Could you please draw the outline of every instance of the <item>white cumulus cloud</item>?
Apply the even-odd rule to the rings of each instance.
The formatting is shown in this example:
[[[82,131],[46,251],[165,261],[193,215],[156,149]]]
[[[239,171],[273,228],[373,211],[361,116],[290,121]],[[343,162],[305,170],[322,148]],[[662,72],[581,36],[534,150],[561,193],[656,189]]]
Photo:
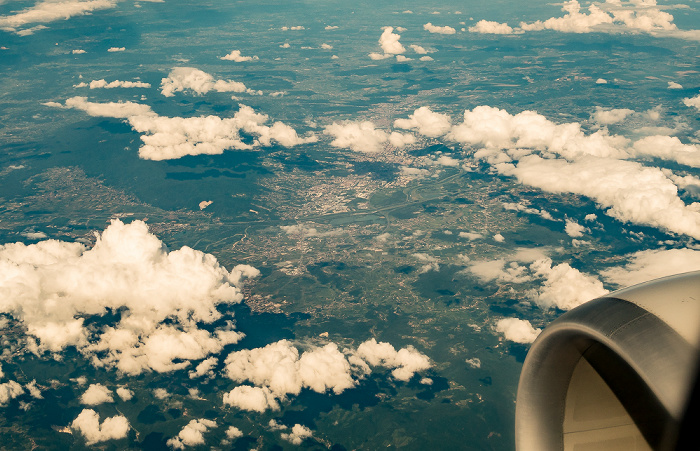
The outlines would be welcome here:
[[[369,55],[372,60],[379,60],[389,58],[395,55],[403,54],[406,50],[404,46],[399,41],[400,35],[393,32],[395,28],[388,26],[383,28],[384,30],[378,41],[384,54],[374,52]]]
[[[369,54],[370,59],[375,60],[382,60],[390,58],[394,55],[390,54],[385,54],[373,52]]]
[[[415,53],[420,54],[427,54],[428,52],[425,48],[419,45],[413,44],[412,44],[409,46]]]
[[[394,127],[405,129],[415,129],[419,133],[425,136],[435,138],[444,135],[450,131],[452,125],[451,118],[447,115],[431,111],[428,107],[420,107],[411,114],[408,119],[396,119],[394,122]]]
[[[478,239],[483,238],[483,235],[479,233],[473,232],[468,232],[460,231],[458,235],[461,238],[465,238],[471,241]]]
[[[109,403],[114,402],[111,390],[101,384],[97,383],[98,384],[91,384],[88,388],[83,394],[80,399],[82,404],[91,405],[98,405],[104,403]]]
[[[225,432],[228,439],[231,440],[241,437],[244,435],[242,431],[236,427],[234,426],[229,426],[229,427]]]
[[[38,399],[42,399],[44,398],[42,394],[41,390],[37,385],[36,380],[32,380],[31,382],[25,385],[25,387],[29,393],[32,398]]]
[[[326,126],[323,133],[335,137],[330,144],[335,147],[346,148],[359,152],[374,153],[381,151],[383,148],[383,144],[389,140],[389,134],[381,129],[376,129],[374,124],[369,121],[363,121],[359,122],[346,122],[342,123],[336,122]]]
[[[15,381],[9,381],[0,384],[0,406],[5,406],[13,399],[23,394],[24,394],[24,390],[20,384]]]
[[[298,394],[302,388],[308,388],[321,393],[331,390],[337,394],[356,385],[351,373],[351,367],[344,354],[340,352],[335,344],[329,344],[323,347],[310,349],[300,355],[298,350],[286,339],[260,348],[238,351],[231,354],[225,360],[225,371],[228,377],[238,382],[249,381],[257,385],[268,387],[276,396],[280,397],[286,394]]]
[[[521,265],[516,262],[511,262],[506,265],[506,259],[494,259],[486,261],[474,261],[470,263],[468,270],[480,279],[485,282],[496,280],[503,282],[518,283],[523,283],[532,280],[533,276],[527,266]]]
[[[224,394],[223,399],[223,403],[237,408],[243,410],[250,411],[263,412],[269,409],[274,410],[279,410],[280,406],[271,390],[267,387],[258,387],[243,385],[236,387],[229,392]]]
[[[258,56],[243,56],[240,50],[233,50],[228,54],[220,58],[220,59],[229,61],[240,62],[254,61],[259,59]]]
[[[431,367],[430,359],[410,345],[397,351],[391,343],[381,342],[377,342],[376,339],[371,339],[361,344],[357,350],[357,354],[371,366],[381,366],[393,369],[391,374],[394,378],[404,381],[408,381],[418,372],[426,370]]]
[[[194,419],[189,422],[178,434],[177,436],[170,439],[165,443],[174,449],[183,449],[188,446],[204,445],[205,441],[203,434],[209,431],[209,429],[217,427],[217,423],[215,421],[206,419]]]
[[[270,126],[264,124],[270,119],[267,115],[255,112],[252,108],[239,104],[239,109],[232,118],[221,118],[217,116],[195,117],[191,118],[139,116],[129,117],[129,122],[136,131],[145,134],[141,138],[144,144],[139,150],[139,156],[145,159],[158,160],[179,158],[185,155],[220,154],[227,149],[251,149],[259,145],[270,146],[274,141],[285,147],[291,147],[301,144],[314,142],[318,139],[312,135],[301,138],[294,129],[281,122],[275,122]],[[241,130],[257,136],[257,141],[249,144],[243,142],[238,134]]]
[[[496,259],[468,262],[468,271],[485,282],[496,281],[502,283],[516,283],[521,284],[535,281],[541,283],[538,288],[527,292],[527,296],[538,305],[545,309],[555,307],[564,310],[568,310],[607,293],[602,283],[596,277],[582,272],[572,267],[566,262],[554,265],[551,259],[538,249],[519,249],[516,254],[507,259]]]
[[[523,320],[515,318],[506,318],[499,320],[496,324],[496,331],[503,334],[506,340],[512,341],[517,343],[526,344],[534,342],[534,341],[541,332],[539,328],[535,329],[528,320]]]
[[[391,145],[397,148],[402,148],[408,145],[415,144],[416,140],[415,136],[409,133],[402,133],[394,131],[390,133],[388,141]]]
[[[439,271],[439,266],[438,259],[434,257],[424,253],[415,253],[411,255],[423,263],[423,265],[418,272],[421,274],[431,271]]]
[[[465,360],[465,364],[466,363],[472,368],[480,368],[481,366],[481,361],[479,358],[473,357],[475,358],[467,359]]]
[[[683,101],[684,104],[689,107],[693,107],[697,109],[698,110],[700,110],[700,94],[699,94],[694,97],[689,98],[685,98]]]
[[[506,210],[519,211],[530,214],[534,214],[548,220],[555,221],[552,215],[548,211],[541,209],[537,209],[529,206],[521,202],[522,203],[503,203],[503,206]]]
[[[153,390],[153,394],[156,399],[163,400],[167,399],[171,396],[166,389],[162,388],[156,388]]]
[[[423,29],[431,33],[451,35],[456,33],[456,31],[453,27],[447,26],[436,26],[431,23],[427,23],[423,25]]]
[[[568,33],[589,33],[594,32],[617,33],[621,32],[638,33],[646,33],[653,36],[672,37],[683,39],[700,40],[700,30],[679,30],[673,22],[674,17],[657,6],[656,0],[647,0],[643,1],[633,0],[627,2],[610,0],[603,2],[592,2],[585,11],[577,0],[570,0],[562,4],[563,16],[540,20],[530,23],[520,22],[520,29],[524,31],[553,30]]]
[[[211,91],[220,92],[234,92],[238,93],[249,92],[248,88],[242,83],[228,80],[216,80],[212,75],[198,69],[190,67],[177,67],[172,69],[167,78],[161,79],[161,94],[167,97],[172,97],[177,92],[191,91],[199,95],[205,94]]]
[[[487,34],[512,34],[514,29],[507,24],[491,21],[481,20],[474,25],[468,28],[468,32]]]
[[[618,123],[624,121],[625,118],[634,113],[634,110],[623,108],[625,109],[606,109],[598,106],[593,114],[591,115],[591,119],[597,123],[602,125],[606,125]]]
[[[204,360],[197,365],[194,371],[190,371],[189,374],[190,379],[199,378],[205,376],[214,377],[214,368],[218,362],[218,359],[215,357],[211,357]]]
[[[593,31],[594,27],[604,24],[613,24],[613,17],[602,10],[594,3],[588,7],[589,14],[582,13],[580,4],[575,0],[571,0],[563,3],[562,10],[566,13],[563,17],[551,18],[544,21],[539,20],[530,24],[522,22],[520,25],[521,29],[528,31],[549,29],[563,32],[578,33],[587,33]]]
[[[99,418],[99,414],[91,409],[84,409],[71,424],[71,428],[79,432],[85,438],[87,445],[91,445],[109,440],[125,438],[130,428],[128,421],[123,415],[106,418],[100,425]]]
[[[48,240],[33,244],[13,243],[0,246],[0,311],[12,316],[26,327],[28,347],[36,353],[50,352],[57,353],[72,345],[97,365],[113,367],[124,373],[135,374],[150,370],[165,372],[186,368],[194,360],[206,358],[210,354],[217,353],[227,344],[238,342],[241,336],[227,324],[212,330],[201,329],[197,324],[210,324],[221,317],[216,305],[241,302],[242,296],[237,287],[245,277],[257,275],[257,270],[243,264],[229,272],[211,255],[186,247],[171,251],[139,220],[126,224],[114,219],[89,250],[82,244]],[[84,324],[85,318],[102,316],[109,312],[120,312],[119,319],[99,327],[92,325],[89,332]]]
[[[659,135],[654,135],[643,138],[635,142],[633,146],[636,154],[641,155],[654,157],[672,161],[696,168],[700,168],[700,145],[696,144],[683,144],[678,137]]]
[[[302,389],[309,389],[319,393],[331,392],[338,394],[356,386],[357,381],[371,372],[371,367],[380,366],[392,369],[392,376],[398,380],[407,381],[416,373],[430,368],[431,364],[429,358],[411,346],[397,350],[390,344],[371,339],[361,344],[356,351],[347,349],[341,352],[333,342],[321,347],[311,347],[302,353],[290,342],[284,339],[261,348],[238,351],[230,354],[225,361],[225,375],[237,382],[250,382],[256,386],[240,385],[224,395],[224,403],[244,410],[255,411],[275,410],[279,408],[279,400],[285,400],[290,395],[298,395]]]
[[[119,396],[121,400],[125,402],[130,400],[134,397],[134,392],[131,390],[125,387],[118,387],[116,390],[117,395]]]
[[[635,143],[621,135],[612,135],[604,128],[593,133],[585,133],[578,122],[555,124],[536,112],[526,111],[513,115],[497,108],[479,106],[465,111],[463,123],[453,126],[448,138],[473,148],[475,157],[489,162],[499,173],[516,177],[519,182],[548,192],[581,194],[594,200],[611,216],[621,221],[650,226],[678,234],[684,234],[696,238],[700,237],[700,204],[687,204],[678,196],[678,188],[664,170],[625,160],[637,157],[657,157],[692,166],[698,166],[697,144],[682,144],[678,138],[659,135],[643,138]],[[552,158],[557,155],[564,158]]]
[[[586,227],[579,224],[575,221],[570,219],[566,219],[565,224],[565,232],[570,236],[575,238],[582,237],[584,232],[588,231]]]
[[[385,54],[401,54],[406,51],[405,47],[399,42],[400,35],[393,33],[394,29],[393,27],[385,27],[383,32],[378,41],[381,47]]]
[[[291,432],[287,433],[282,433],[281,438],[295,445],[301,445],[303,442],[305,440],[312,437],[313,435],[312,431],[308,428],[304,426],[299,424],[295,424],[292,428]]]
[[[544,308],[556,307],[562,310],[569,310],[593,299],[604,295],[608,292],[600,281],[593,276],[585,274],[565,263],[552,266],[552,261],[548,259],[534,261],[530,268],[536,276],[544,278],[544,282],[538,290],[534,300],[539,305]]]
[[[629,140],[621,136],[611,135],[604,129],[591,134],[585,134],[578,122],[558,124],[533,111],[526,111],[513,115],[504,110],[488,106],[478,106],[473,109],[464,111],[464,122],[453,127],[449,136],[455,141],[474,146],[482,146],[488,149],[506,149],[527,148],[554,152],[568,158],[573,158],[585,155],[624,157],[629,156],[625,149]]]
[[[64,106],[59,103],[49,102],[44,104],[51,107],[79,109],[92,116],[101,117],[123,118],[138,117],[144,116],[147,117],[154,117],[158,115],[152,111],[150,106],[129,101],[125,102],[116,102],[98,103],[88,102],[86,97],[81,97],[78,96],[67,99]]]

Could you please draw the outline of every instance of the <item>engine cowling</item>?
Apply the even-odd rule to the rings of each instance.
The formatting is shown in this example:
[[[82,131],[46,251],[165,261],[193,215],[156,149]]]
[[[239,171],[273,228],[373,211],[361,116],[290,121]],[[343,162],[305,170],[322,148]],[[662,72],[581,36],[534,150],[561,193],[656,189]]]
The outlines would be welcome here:
[[[525,360],[519,383],[516,408],[516,450],[521,451],[562,450],[566,451],[635,450],[671,450],[683,448],[690,440],[697,446],[695,426],[688,426],[688,420],[698,409],[698,359],[700,355],[700,271],[656,280],[618,291],[586,303],[566,313],[550,324],[534,342]]]

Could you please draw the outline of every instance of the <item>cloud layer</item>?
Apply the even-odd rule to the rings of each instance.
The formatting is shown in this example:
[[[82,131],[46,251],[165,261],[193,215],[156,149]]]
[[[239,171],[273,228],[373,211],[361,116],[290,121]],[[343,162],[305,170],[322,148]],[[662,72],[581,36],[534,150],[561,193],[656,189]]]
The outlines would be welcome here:
[[[630,33],[645,33],[654,36],[674,37],[683,39],[700,40],[700,30],[681,30],[673,23],[674,17],[657,5],[656,0],[633,0],[629,1],[615,0],[607,0],[603,2],[592,2],[585,11],[577,0],[568,0],[562,6],[563,16],[534,21],[530,23],[521,22],[519,27],[514,30],[505,23],[490,22],[482,20],[474,26],[469,28],[469,32],[503,34],[520,33],[533,31],[550,30],[568,33],[590,33],[594,32],[617,33],[625,32]]]
[[[111,82],[107,82],[104,78],[99,80],[93,80],[89,83],[82,82],[74,86],[75,88],[84,87],[88,87],[91,89],[97,89],[104,88],[102,89],[123,88],[149,88],[152,86],[148,83],[137,81],[125,81],[115,80]]]
[[[623,222],[649,226],[675,234],[700,238],[700,203],[685,204],[678,191],[692,183],[685,177],[675,175],[671,170],[650,166],[633,160],[661,159],[693,168],[700,167],[700,145],[682,142],[678,137],[658,134],[643,137],[635,141],[609,132],[604,125],[618,123],[631,114],[653,119],[659,115],[655,109],[641,114],[629,109],[596,109],[592,116],[597,126],[589,133],[579,122],[557,123],[532,110],[511,114],[504,110],[488,106],[478,106],[464,112],[462,122],[454,125],[449,116],[434,112],[427,107],[420,107],[407,117],[394,120],[394,127],[414,130],[422,136],[460,143],[473,158],[487,162],[500,174],[514,177],[521,183],[554,193],[573,193],[591,198],[610,216]],[[372,122],[348,122],[326,125],[324,133],[333,137],[330,145],[367,153],[380,152],[388,142],[398,148],[415,141],[414,135],[378,130]],[[426,160],[426,164],[458,166],[461,161],[442,154],[436,160]],[[572,237],[580,237],[586,228],[569,221],[566,230]],[[514,208],[538,214],[547,219],[553,219],[548,212],[512,204]]]
[[[86,97],[74,97],[66,100],[65,105],[49,102],[49,106],[79,109],[93,116],[119,118],[126,119],[133,129],[142,134],[141,139],[143,143],[139,150],[139,158],[153,160],[177,159],[187,155],[220,154],[229,149],[248,150],[260,146],[271,146],[275,142],[286,147],[318,141],[315,135],[300,137],[294,129],[281,122],[274,122],[271,126],[265,125],[269,118],[266,114],[256,113],[252,108],[241,104],[232,118],[221,118],[217,116],[194,117],[188,118],[158,116],[149,106],[132,102],[100,103],[89,102]],[[241,131],[257,137],[252,143],[244,143],[240,135]]]
[[[586,134],[578,122],[555,124],[536,112],[526,111],[512,115],[503,110],[487,106],[479,106],[464,112],[464,121],[454,126],[447,137],[472,149],[474,157],[488,162],[501,174],[515,177],[520,182],[549,192],[581,194],[595,200],[609,215],[623,222],[645,225],[700,239],[700,204],[685,204],[678,195],[678,189],[667,171],[628,160],[637,157],[655,157],[694,167],[698,166],[698,145],[684,144],[676,137],[657,135],[645,137],[633,143],[623,136],[609,134],[606,128]]]
[[[574,193],[586,196],[594,200],[611,216],[621,221],[650,226],[700,239],[700,214],[697,204],[687,205],[680,199],[676,185],[658,168],[647,167],[635,162],[591,157],[578,160],[572,163],[563,159],[546,159],[536,155],[530,155],[520,159],[518,163],[501,163],[494,166],[501,174],[515,176],[521,183],[555,193]],[[633,185],[629,180],[636,180]]]
[[[607,281],[622,287],[633,285],[655,279],[685,272],[700,270],[700,251],[692,249],[651,249],[641,251],[625,256],[628,263],[623,266],[619,266],[602,271],[601,275]]]
[[[22,34],[18,29],[30,24],[39,24],[48,23],[60,20],[66,20],[72,17],[88,14],[93,11],[112,8],[116,6],[118,0],[89,0],[85,1],[71,0],[63,1],[48,1],[40,2],[31,7],[25,9],[12,15],[4,16],[0,16],[0,30],[10,31]]]

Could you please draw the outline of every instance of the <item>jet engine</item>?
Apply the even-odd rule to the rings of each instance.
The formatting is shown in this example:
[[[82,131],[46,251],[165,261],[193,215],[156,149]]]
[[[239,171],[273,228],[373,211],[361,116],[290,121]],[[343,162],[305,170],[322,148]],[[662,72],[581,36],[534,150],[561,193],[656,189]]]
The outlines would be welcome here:
[[[553,450],[576,451],[700,449],[698,443],[699,411],[698,362],[700,354],[700,271],[663,278],[624,289],[586,303],[566,313],[550,324],[534,342],[525,360],[520,379],[517,396],[515,429],[516,451],[542,451]]]

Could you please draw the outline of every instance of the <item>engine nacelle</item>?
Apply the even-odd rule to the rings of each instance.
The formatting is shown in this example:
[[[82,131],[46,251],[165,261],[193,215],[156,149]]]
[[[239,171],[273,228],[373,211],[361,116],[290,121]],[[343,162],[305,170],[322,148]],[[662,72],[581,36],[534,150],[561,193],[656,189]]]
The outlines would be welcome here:
[[[667,450],[683,448],[691,433],[696,446],[697,425],[688,425],[687,421],[698,409],[698,358],[700,354],[700,271],[664,278],[631,287],[588,302],[566,313],[550,324],[534,342],[525,360],[519,383],[516,408],[516,449],[520,451]]]

